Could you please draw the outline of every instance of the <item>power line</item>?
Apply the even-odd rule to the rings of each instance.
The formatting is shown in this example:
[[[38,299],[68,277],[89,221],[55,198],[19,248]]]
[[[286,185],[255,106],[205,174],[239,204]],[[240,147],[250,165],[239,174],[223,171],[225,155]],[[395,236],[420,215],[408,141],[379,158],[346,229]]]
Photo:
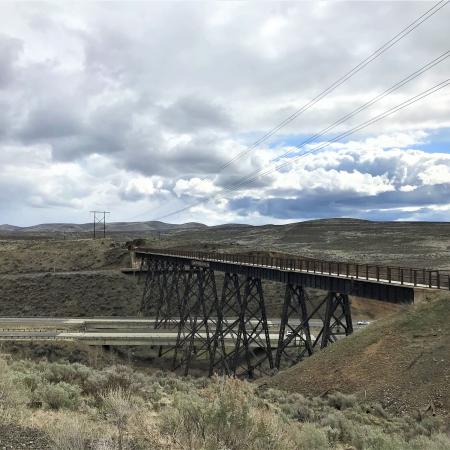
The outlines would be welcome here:
[[[290,149],[283,154],[278,156],[269,162],[274,162],[286,156],[295,150],[299,150],[306,145],[319,138],[334,128],[360,112],[368,108],[387,96],[394,92],[432,68],[441,63],[450,57],[450,51],[446,51],[438,57],[429,62],[392,86],[367,102],[339,119],[329,126]],[[248,175],[239,181],[231,185],[224,187],[224,192],[233,191],[247,181],[259,175],[264,175],[266,169],[263,168]],[[202,203],[202,201],[198,201],[188,206],[192,207]]]
[[[253,150],[257,146],[272,136],[283,127],[291,122],[341,85],[351,78],[365,67],[405,37],[449,3],[449,1],[441,0],[397,34],[390,40],[384,44],[362,61],[315,97],[300,108],[260,138],[247,149],[241,152],[218,169],[220,171],[227,167],[235,161]]]
[[[441,63],[450,57],[450,49],[433,60],[429,62],[392,86],[381,93],[377,95],[367,102],[339,119],[330,125],[314,135],[304,140],[304,141],[271,160],[268,162],[274,162],[286,156],[291,153],[296,149],[299,149],[304,146],[323,136],[331,130],[363,111],[402,87],[437,65]],[[260,173],[265,169],[261,169],[248,176],[253,176]],[[224,188],[227,189],[235,185],[232,185]]]
[[[393,114],[442,89],[450,85],[450,79],[447,79],[407,100],[377,116],[372,118],[367,121],[362,123],[348,131],[337,136],[326,143],[322,144],[279,165],[259,175],[248,180],[244,180],[244,182],[252,182],[261,175],[264,176],[283,168],[289,165],[293,162],[310,154],[323,149],[343,138],[345,138]]]
[[[395,35],[388,41],[355,66],[348,72],[342,76],[308,102],[266,133],[247,148],[219,167],[216,174],[219,173],[232,164],[232,163],[248,154],[259,145],[264,142],[285,126],[290,123],[321,100],[326,96],[359,72],[365,67],[384,53],[404,38],[448,4],[450,0],[441,0],[434,5]],[[132,217],[130,220],[147,213],[145,212]],[[204,177],[199,180],[204,181],[209,177]]]
[[[450,85],[450,79],[448,79],[432,87],[388,110],[360,124],[344,133],[342,133],[326,143],[320,145],[271,169],[252,178],[244,179],[239,185],[227,190],[227,193],[234,191],[245,183],[252,184],[258,177],[268,175],[273,172],[286,167],[296,161],[310,154],[321,150],[329,146],[340,139],[347,137],[389,116],[446,87]],[[155,220],[161,220],[174,215],[185,211],[204,202],[205,200],[187,206],[160,217]],[[223,193],[211,197],[207,200],[218,198],[224,198]]]

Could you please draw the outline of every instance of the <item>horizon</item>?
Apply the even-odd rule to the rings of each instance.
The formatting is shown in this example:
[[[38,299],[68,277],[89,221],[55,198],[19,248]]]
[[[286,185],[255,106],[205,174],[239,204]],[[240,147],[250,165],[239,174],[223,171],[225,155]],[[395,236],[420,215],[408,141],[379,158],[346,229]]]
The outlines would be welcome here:
[[[48,223],[90,223],[89,210],[108,210],[118,222],[166,220],[171,223],[201,222],[212,226],[224,223],[280,224],[345,216],[363,220],[447,222],[450,216],[450,90],[448,86],[382,120],[363,127],[358,126],[450,78],[450,53],[448,47],[449,5],[443,7],[364,67],[321,98],[320,94],[436,4],[425,2],[342,2],[185,3],[169,2],[127,3],[1,3],[2,20],[0,47],[0,222],[25,225]]]
[[[267,226],[279,226],[302,223],[325,221],[346,221],[379,223],[437,223],[441,224],[450,222],[445,221],[423,220],[375,220],[347,217],[325,217],[323,218],[297,220],[281,223],[265,223],[254,225],[249,223],[235,222],[227,222],[211,225],[205,223],[192,221],[188,222],[172,222],[152,220],[146,221],[107,221],[106,228],[111,225],[120,224],[127,224],[160,223],[166,225],[181,225],[196,224],[209,227],[230,226],[235,225],[260,227]],[[9,226],[19,228],[30,228],[39,226],[50,225],[92,225],[92,221],[88,222],[50,222],[38,223],[24,226],[7,223],[0,223],[0,228]]]

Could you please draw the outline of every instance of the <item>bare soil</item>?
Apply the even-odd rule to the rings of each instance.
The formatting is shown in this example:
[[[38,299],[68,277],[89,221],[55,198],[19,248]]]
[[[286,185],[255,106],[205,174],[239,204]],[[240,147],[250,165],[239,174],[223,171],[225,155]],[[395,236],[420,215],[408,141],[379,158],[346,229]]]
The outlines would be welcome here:
[[[48,437],[41,430],[9,424],[0,424],[0,449],[5,450],[17,450],[21,449],[30,450],[44,450],[51,449],[50,443]]]
[[[95,240],[91,239],[68,240],[34,239],[2,240],[0,235],[0,274],[9,274],[43,272],[60,272],[117,268],[123,266],[129,266],[129,255],[125,242],[102,239]]]
[[[117,270],[98,270],[86,272],[52,273],[25,274],[19,275],[0,275],[1,294],[0,299],[0,315],[14,317],[31,317],[35,316],[56,317],[137,316],[142,296],[143,283],[137,283],[137,277],[123,274]]]
[[[450,316],[450,294],[445,292],[428,294],[423,302],[393,315],[387,319],[370,325],[366,329],[355,332],[352,336],[341,340],[270,379],[263,380],[270,386],[314,396],[333,391],[340,391],[346,393],[355,393],[364,398],[381,402],[383,406],[400,414],[404,412],[419,414],[428,408],[450,418],[450,335],[448,327],[448,320]]]

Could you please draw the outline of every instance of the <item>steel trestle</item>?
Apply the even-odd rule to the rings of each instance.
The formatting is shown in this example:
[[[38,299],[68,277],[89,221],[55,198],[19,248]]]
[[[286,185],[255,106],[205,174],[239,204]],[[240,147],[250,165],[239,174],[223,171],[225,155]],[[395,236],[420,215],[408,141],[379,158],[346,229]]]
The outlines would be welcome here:
[[[311,355],[318,347],[323,348],[336,341],[339,335],[349,335],[353,332],[349,296],[331,291],[321,300],[312,302],[302,285],[287,283],[281,317],[274,322],[268,320],[261,278],[252,276],[242,277],[235,273],[225,273],[220,297],[218,297],[214,270],[193,260],[188,264],[148,254],[141,262],[141,272],[146,274],[140,313],[146,317],[155,316],[154,328],[169,329],[176,331],[176,344],[159,349],[159,356],[170,355],[173,370],[181,370],[186,376],[196,364],[204,369],[206,365],[209,375],[220,373],[235,376],[251,378],[260,373],[269,374],[287,365],[294,364]],[[311,321],[317,322],[317,318],[321,319],[321,327],[311,331]]]

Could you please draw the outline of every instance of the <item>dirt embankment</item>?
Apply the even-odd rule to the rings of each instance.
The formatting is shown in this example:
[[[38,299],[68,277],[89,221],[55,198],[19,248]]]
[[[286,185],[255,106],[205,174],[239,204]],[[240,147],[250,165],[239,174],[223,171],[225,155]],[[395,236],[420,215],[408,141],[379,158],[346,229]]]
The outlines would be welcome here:
[[[143,282],[139,283],[135,277],[122,274],[116,270],[105,271],[79,272],[74,272],[62,274],[55,273],[16,275],[0,275],[1,290],[0,301],[0,316],[25,317],[41,316],[50,317],[77,317],[100,316],[136,316],[139,310],[143,289]]]
[[[59,272],[118,268],[130,265],[128,251],[124,242],[115,241],[110,239],[102,239],[94,240],[90,239],[72,240],[43,240],[0,240],[0,273],[7,274],[42,272]]]
[[[278,374],[274,377],[265,381],[271,386],[308,395],[320,395],[326,392],[336,390],[346,393],[356,393],[363,397],[381,402],[383,406],[399,413],[406,411],[416,413],[420,410],[435,409],[437,413],[450,417],[450,334],[448,326],[448,320],[450,316],[450,294],[443,292],[430,294],[423,303],[409,307],[406,311],[396,314],[385,320],[377,322],[305,360],[300,364]]]

